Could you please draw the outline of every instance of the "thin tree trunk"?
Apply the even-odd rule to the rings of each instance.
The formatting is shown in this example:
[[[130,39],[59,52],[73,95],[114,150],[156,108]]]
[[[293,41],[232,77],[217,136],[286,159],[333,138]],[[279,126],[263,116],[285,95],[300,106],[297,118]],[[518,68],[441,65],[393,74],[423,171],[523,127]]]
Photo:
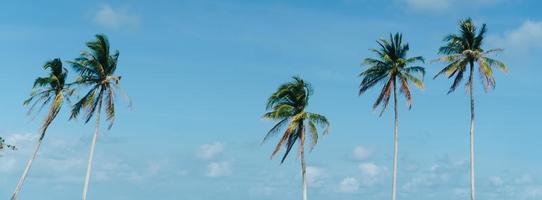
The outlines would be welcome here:
[[[395,117],[394,124],[394,151],[393,166],[393,170],[392,195],[392,200],[396,200],[396,196],[397,178],[397,171],[398,151],[398,120],[397,99],[396,82],[394,78],[393,88],[394,96],[394,119]]]
[[[31,157],[28,161],[22,174],[18,182],[15,190],[11,198],[11,200],[16,200],[18,196],[27,177],[31,167],[39,151],[44,138],[48,128],[56,116],[58,112],[59,107],[57,107],[53,104],[50,109],[47,117],[40,131],[40,135],[34,151]],[[55,102],[59,100],[57,99],[62,97],[63,96],[57,95],[55,98]]]
[[[31,157],[28,161],[22,175],[21,176],[19,180],[15,190],[11,198],[11,200],[16,200],[18,195],[20,192],[22,188],[22,186],[25,181],[33,162],[34,161],[41,146],[43,139],[44,135],[45,137],[46,130],[47,128],[45,127],[42,131],[39,139],[37,143],[34,151]]]
[[[304,146],[305,136],[304,132],[303,125],[300,126],[301,130],[301,138],[300,153],[302,172],[302,198],[303,200],[307,200],[307,189],[306,170],[306,165],[304,155]]]
[[[474,97],[473,92],[474,94],[473,85],[473,73],[474,65],[472,61],[470,63],[469,87],[470,95],[470,109],[471,113],[470,130],[470,171],[471,193],[471,200],[475,200],[476,195],[475,190],[475,172],[474,159],[475,161],[474,152],[474,120],[475,116],[474,111]]]
[[[82,200],[86,200],[87,199],[87,195],[90,178],[92,169],[92,165],[95,148],[98,134],[99,134],[99,127],[101,111],[102,103],[101,99],[99,99],[97,114],[96,121],[95,133],[94,133],[91,145],[91,147],[89,155],[87,169],[84,184],[83,192],[82,196]]]

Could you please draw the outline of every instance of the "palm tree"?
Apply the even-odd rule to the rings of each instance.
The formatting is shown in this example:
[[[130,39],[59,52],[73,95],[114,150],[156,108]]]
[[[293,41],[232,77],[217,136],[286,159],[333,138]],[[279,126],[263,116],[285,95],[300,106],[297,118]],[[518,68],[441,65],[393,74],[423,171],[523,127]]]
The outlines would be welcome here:
[[[276,125],[270,129],[264,138],[262,143],[266,141],[286,127],[284,132],[271,155],[272,159],[283,145],[286,150],[281,160],[281,164],[283,163],[290,152],[295,143],[299,140],[299,145],[298,150],[301,161],[302,173],[302,194],[303,200],[307,199],[306,165],[304,156],[305,148],[306,128],[312,139],[308,149],[312,150],[317,143],[318,139],[318,131],[317,126],[323,129],[323,135],[327,134],[329,127],[329,123],[326,117],[322,115],[304,111],[308,104],[309,98],[313,92],[311,85],[295,75],[292,81],[281,85],[268,99],[266,109],[269,111],[262,116],[266,119],[279,121]]]
[[[363,63],[369,67],[359,75],[363,79],[360,85],[359,96],[380,82],[385,83],[376,101],[373,105],[373,110],[382,105],[380,117],[386,109],[393,90],[395,120],[394,123],[394,150],[392,188],[392,200],[396,200],[397,170],[398,144],[398,122],[397,99],[397,89],[396,85],[398,81],[400,85],[399,91],[405,96],[407,105],[410,110],[412,103],[412,98],[409,86],[410,81],[417,87],[421,89],[424,87],[422,80],[416,76],[420,74],[422,79],[425,74],[424,68],[420,66],[410,66],[418,62],[424,62],[424,58],[420,56],[407,58],[407,53],[409,49],[409,44],[402,44],[402,35],[398,33],[394,35],[390,34],[389,40],[381,39],[377,41],[381,49],[369,49],[373,52],[377,54],[377,58],[366,58]]]
[[[501,51],[503,49],[492,49],[485,51],[482,47],[484,37],[487,30],[485,24],[478,30],[470,18],[459,21],[460,34],[450,34],[443,39],[447,43],[439,49],[439,53],[445,55],[437,60],[449,63],[446,67],[436,74],[434,78],[444,74],[450,78],[454,77],[454,80],[448,92],[448,94],[454,91],[461,81],[468,66],[469,76],[466,85],[468,91],[470,95],[470,109],[471,113],[470,130],[470,168],[471,200],[475,200],[475,186],[474,163],[474,93],[473,87],[474,75],[474,66],[477,62],[479,73],[486,93],[490,89],[494,89],[496,82],[493,76],[493,67],[506,72],[508,67],[500,61],[487,57],[489,54]]]
[[[60,110],[65,99],[71,95],[72,91],[65,83],[68,72],[63,66],[62,61],[58,58],[46,62],[43,68],[50,71],[49,76],[45,77],[38,77],[34,82],[33,86],[34,90],[26,101],[24,101],[24,105],[30,105],[29,114],[30,114],[36,105],[41,104],[41,108],[39,110],[48,104],[50,104],[49,111],[41,127],[39,137],[34,152],[28,161],[24,171],[19,180],[15,190],[10,200],[15,200],[20,191],[35,158],[36,157],[46,133],[47,129],[56,117]]]
[[[117,67],[117,62],[119,55],[118,49],[114,54],[110,55],[110,46],[106,35],[98,34],[95,41],[87,42],[86,44],[90,51],[82,51],[80,57],[71,62],[73,68],[79,75],[78,79],[73,83],[81,87],[89,87],[90,89],[73,107],[70,119],[77,118],[81,110],[85,110],[86,114],[84,118],[87,124],[95,114],[96,118],[95,130],[92,141],[89,156],[82,197],[83,200],[86,200],[92,167],[93,158],[97,137],[99,133],[99,128],[102,106],[105,102],[105,110],[106,120],[110,122],[108,129],[111,128],[115,119],[115,100],[116,92],[121,89],[119,87],[120,76],[115,75],[115,71]]]
[[[0,151],[6,149],[15,150],[17,149],[16,146],[12,145],[6,144],[4,139],[1,136],[0,138]]]

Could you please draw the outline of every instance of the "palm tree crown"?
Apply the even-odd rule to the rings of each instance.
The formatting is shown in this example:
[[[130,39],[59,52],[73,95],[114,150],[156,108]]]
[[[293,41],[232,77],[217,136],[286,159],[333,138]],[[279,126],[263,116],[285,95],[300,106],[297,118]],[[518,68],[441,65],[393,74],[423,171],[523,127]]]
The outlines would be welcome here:
[[[279,121],[267,134],[264,139],[264,141],[277,134],[283,127],[287,127],[275,148],[271,156],[272,157],[278,152],[283,145],[285,145],[286,150],[281,160],[282,164],[297,140],[300,140],[300,151],[304,148],[305,128],[307,128],[312,140],[310,147],[312,149],[318,141],[318,133],[317,126],[323,127],[323,135],[327,134],[329,127],[329,123],[326,117],[322,115],[305,111],[309,101],[309,98],[313,92],[311,85],[298,77],[293,77],[293,81],[284,84],[279,87],[277,91],[272,94],[268,99],[266,109],[271,110],[263,115],[265,119],[277,120]]]
[[[41,106],[39,110],[49,103],[51,103],[50,110],[42,126],[42,133],[39,139],[43,139],[45,132],[47,128],[52,122],[59,112],[64,101],[66,99],[73,93],[73,90],[66,86],[66,80],[68,73],[67,69],[63,67],[62,62],[59,58],[57,58],[47,62],[43,67],[46,70],[50,70],[49,77],[38,77],[35,81],[33,86],[34,90],[28,99],[24,101],[24,105],[32,104],[29,110],[30,114],[36,105],[41,103]]]
[[[450,78],[455,77],[453,82],[448,92],[449,93],[453,92],[462,80],[468,64],[470,64],[473,68],[474,63],[478,63],[478,67],[483,85],[485,90],[492,89],[496,86],[496,82],[493,76],[493,67],[505,72],[508,70],[507,66],[500,61],[487,57],[488,54],[502,51],[504,49],[495,49],[485,50],[482,48],[484,36],[487,31],[486,24],[482,24],[482,26],[479,30],[473,23],[471,18],[468,18],[459,22],[459,34],[450,34],[443,39],[447,43],[439,49],[439,53],[444,55],[446,55],[436,60],[449,63],[446,67],[436,74],[434,78],[444,74]],[[467,80],[466,86],[471,85],[471,79]]]
[[[423,57],[419,56],[407,58],[407,53],[409,49],[409,44],[402,44],[402,35],[398,33],[394,35],[390,34],[389,40],[381,39],[377,41],[381,49],[369,49],[377,54],[377,58],[366,58],[363,63],[363,64],[368,66],[369,68],[362,72],[360,75],[363,79],[360,85],[359,94],[360,95],[380,82],[386,82],[372,108],[375,109],[380,105],[382,105],[381,115],[386,109],[393,89],[397,81],[400,81],[400,90],[406,98],[408,107],[411,108],[412,97],[408,83],[410,81],[414,83],[416,87],[421,88],[425,87],[421,79],[425,74],[424,68],[420,66],[409,66],[418,62],[424,62]],[[421,78],[416,76],[420,74]]]
[[[114,104],[115,94],[115,90],[118,89],[118,84],[121,78],[122,77],[114,75],[117,65],[117,61],[119,56],[119,52],[117,49],[114,54],[110,55],[109,48],[109,43],[106,36],[100,34],[96,36],[96,40],[89,42],[86,44],[90,51],[85,51],[81,53],[80,57],[71,62],[73,69],[80,75],[74,83],[81,86],[88,86],[92,88],[73,106],[71,118],[76,118],[82,109],[86,110],[85,122],[88,122],[96,112],[97,108],[101,109],[102,101],[105,101],[106,113],[107,119],[110,123],[108,128],[112,127],[115,117],[115,108]]]

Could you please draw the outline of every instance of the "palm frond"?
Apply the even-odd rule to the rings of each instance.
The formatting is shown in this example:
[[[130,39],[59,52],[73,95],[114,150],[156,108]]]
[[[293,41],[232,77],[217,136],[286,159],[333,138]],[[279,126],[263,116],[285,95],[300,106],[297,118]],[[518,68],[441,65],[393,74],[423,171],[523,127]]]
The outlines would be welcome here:
[[[453,73],[457,73],[456,74],[455,78],[448,92],[448,94],[449,94],[455,90],[461,81],[462,81],[465,69],[465,67],[463,67],[453,71],[455,72]]]
[[[382,105],[382,109],[380,113],[380,116],[383,116],[382,115],[386,109],[391,95],[391,91],[393,86],[393,82],[395,77],[391,77],[385,85],[381,91],[380,94],[377,99],[373,105],[373,109],[375,109],[380,105]]]
[[[425,59],[421,56],[415,56],[417,57],[413,57],[406,59],[406,62],[407,64],[420,62],[423,63],[425,63]]]
[[[328,134],[329,130],[330,124],[327,118],[324,116],[320,114],[314,113],[307,113],[307,117],[309,120],[309,122],[311,122],[316,125],[320,126],[323,130],[322,134],[324,135]]]
[[[286,142],[286,149],[284,154],[281,160],[281,164],[283,163],[289,154],[292,148],[295,144],[298,139],[299,139],[301,134],[302,134],[301,131],[303,131],[299,128],[303,126],[298,123],[291,123],[290,126],[295,126],[291,129],[293,129],[293,133],[290,134]]]
[[[496,53],[504,51],[504,49],[500,48],[494,48],[496,49],[492,49],[482,52],[486,55],[491,54],[493,53]]]
[[[493,59],[486,57],[482,57],[479,59],[483,60],[483,62],[487,63],[489,66],[494,67],[498,69],[503,72],[508,72],[508,67],[503,62]]]
[[[114,124],[115,118],[115,98],[113,88],[108,88],[105,90],[106,96],[105,94],[106,110],[106,115],[107,119],[109,122],[108,129],[111,129],[113,124]]]
[[[408,86],[408,82],[406,77],[402,76],[399,77],[400,83],[400,92],[405,95],[407,106],[410,110],[412,103],[412,98],[410,90]]]
[[[314,148],[318,141],[318,133],[317,128],[314,122],[309,120],[308,123],[308,128],[311,138],[310,150],[311,152]]]
[[[420,89],[424,89],[424,86],[423,81],[409,73],[401,73],[400,77],[401,76],[404,77],[406,82],[404,82],[408,84],[408,80],[409,81],[413,82],[416,87]]]
[[[461,70],[465,68],[468,62],[468,61],[464,59],[465,60],[457,60],[449,64],[435,75],[433,78],[434,79],[443,74],[450,76],[453,72],[455,75],[456,71]]]
[[[493,72],[490,66],[486,61],[485,63],[485,59],[479,59],[478,61],[480,77],[482,81],[484,88],[484,89],[486,92],[490,89],[494,89],[496,82],[495,84],[495,80],[493,77]]]
[[[91,89],[77,102],[73,105],[72,110],[70,117],[70,119],[74,119],[77,118],[80,112],[89,105],[93,105],[95,100],[95,94],[99,88],[100,85],[96,85]]]
[[[270,129],[264,138],[261,143],[263,144],[265,142],[270,138],[276,135],[288,122],[288,118],[285,118],[281,120]]]

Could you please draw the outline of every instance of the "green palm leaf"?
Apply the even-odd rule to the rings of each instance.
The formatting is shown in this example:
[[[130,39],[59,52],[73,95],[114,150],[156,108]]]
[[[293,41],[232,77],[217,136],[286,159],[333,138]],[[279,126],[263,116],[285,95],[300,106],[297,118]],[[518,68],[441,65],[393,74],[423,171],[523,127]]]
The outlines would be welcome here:
[[[294,76],[292,81],[281,85],[278,88],[268,99],[266,106],[267,111],[262,118],[279,121],[268,132],[264,138],[262,143],[266,141],[280,132],[286,127],[281,137],[275,147],[271,155],[271,159],[283,146],[285,150],[280,162],[283,163],[298,140],[301,142],[300,147],[300,151],[302,150],[303,144],[302,138],[305,138],[306,131],[305,128],[310,135],[312,140],[310,147],[311,150],[316,144],[318,140],[317,125],[320,125],[324,130],[325,135],[328,131],[329,123],[324,115],[306,112],[305,109],[309,102],[309,98],[313,92],[311,85],[299,77]]]

